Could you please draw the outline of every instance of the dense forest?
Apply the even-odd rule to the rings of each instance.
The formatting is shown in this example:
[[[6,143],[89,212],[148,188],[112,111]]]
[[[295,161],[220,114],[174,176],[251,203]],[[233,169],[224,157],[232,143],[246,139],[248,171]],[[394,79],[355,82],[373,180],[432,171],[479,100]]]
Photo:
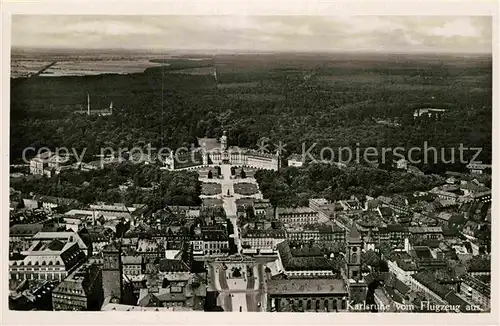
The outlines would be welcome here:
[[[388,171],[356,165],[340,169],[335,166],[323,164],[310,164],[304,168],[288,167],[278,171],[260,170],[256,172],[255,177],[265,198],[268,198],[275,207],[279,205],[285,206],[290,205],[294,206],[298,205],[307,206],[310,198],[322,197],[332,201],[349,199],[351,195],[362,196],[368,195],[374,197],[386,194],[403,193],[411,193],[415,191],[425,191],[442,183],[442,179],[435,176],[420,176],[400,171]]]
[[[147,204],[151,207],[161,208],[165,205],[200,205],[201,184],[196,172],[160,170],[157,165],[142,165],[125,162],[117,165],[108,166],[103,169],[88,171],[71,171],[62,173],[51,178],[39,177],[11,178],[11,186],[26,196],[31,192],[35,194],[72,198],[76,199],[85,204],[100,201],[110,203],[124,202],[128,205],[137,204]],[[120,189],[121,184],[127,186]]]
[[[478,160],[491,163],[492,108],[491,103],[492,85],[491,58],[426,57],[396,56],[351,58],[347,57],[275,55],[227,56],[216,56],[213,61],[217,68],[218,80],[211,74],[199,75],[184,73],[178,63],[171,70],[157,67],[136,74],[18,79],[12,81],[11,90],[11,162],[19,162],[23,149],[28,146],[73,147],[80,151],[87,147],[85,161],[93,160],[101,147],[128,148],[147,145],[174,148],[196,144],[196,137],[218,137],[221,133],[221,123],[227,129],[230,145],[254,147],[260,137],[269,137],[271,144],[281,141],[287,145],[285,154],[302,153],[303,143],[307,148],[316,142],[318,151],[322,146],[337,147],[422,147],[424,142],[437,148],[480,147],[484,149]],[[86,106],[86,92],[90,93],[93,109],[108,107],[113,101],[115,115],[104,117],[77,115],[72,112]],[[441,173],[447,170],[464,170],[464,164],[434,163],[432,155],[429,160],[415,165],[427,172]],[[413,119],[414,109],[429,107],[448,109],[440,119]],[[376,123],[377,118],[396,123],[391,125]],[[465,152],[465,160],[471,159],[474,152]],[[455,150],[455,161],[459,161],[459,152]],[[205,67],[208,62],[202,61],[199,67]]]

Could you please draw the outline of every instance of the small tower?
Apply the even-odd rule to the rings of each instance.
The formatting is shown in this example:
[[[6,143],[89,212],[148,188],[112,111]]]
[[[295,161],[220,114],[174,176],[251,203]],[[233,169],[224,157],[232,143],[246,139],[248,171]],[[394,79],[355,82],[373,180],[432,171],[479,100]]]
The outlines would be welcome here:
[[[109,109],[111,116],[113,112],[113,102],[111,102],[110,105]]]
[[[221,145],[221,151],[226,151],[227,149],[227,138],[226,131],[223,131],[223,134],[220,139]]]
[[[366,300],[367,286],[362,274],[362,268],[361,253],[363,245],[363,241],[360,234],[355,225],[354,224],[349,233],[347,239],[347,279],[348,283],[350,300],[351,300],[355,303],[359,303]]]
[[[224,131],[223,134],[220,139],[221,145],[221,163],[224,164],[230,164],[230,155],[227,150],[228,148],[228,142],[227,138],[226,131]]]
[[[121,249],[119,244],[113,242],[103,247],[103,259],[102,280],[104,295],[105,298],[110,297],[115,298],[122,302],[123,298],[123,283],[121,253]]]

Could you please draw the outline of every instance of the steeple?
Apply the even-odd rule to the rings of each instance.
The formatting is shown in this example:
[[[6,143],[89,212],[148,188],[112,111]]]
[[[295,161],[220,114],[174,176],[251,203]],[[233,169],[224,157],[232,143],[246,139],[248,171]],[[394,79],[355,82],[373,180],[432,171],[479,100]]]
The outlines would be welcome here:
[[[348,243],[353,244],[363,243],[362,242],[361,236],[355,225],[354,224],[350,231],[347,238],[348,242]]]

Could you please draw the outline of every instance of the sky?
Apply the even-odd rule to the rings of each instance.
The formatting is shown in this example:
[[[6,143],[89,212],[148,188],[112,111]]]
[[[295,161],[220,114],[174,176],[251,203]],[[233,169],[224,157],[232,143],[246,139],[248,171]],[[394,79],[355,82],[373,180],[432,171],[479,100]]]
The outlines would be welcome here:
[[[204,16],[183,15],[171,16],[127,16],[63,15],[59,16],[27,15],[13,15],[12,20],[12,46],[16,48],[112,49],[122,49],[155,51],[174,50],[241,51],[290,51],[349,52],[353,51],[374,52],[398,52],[403,53],[422,52],[455,53],[492,53],[492,17],[480,16],[237,16],[233,15],[221,16],[208,15]]]

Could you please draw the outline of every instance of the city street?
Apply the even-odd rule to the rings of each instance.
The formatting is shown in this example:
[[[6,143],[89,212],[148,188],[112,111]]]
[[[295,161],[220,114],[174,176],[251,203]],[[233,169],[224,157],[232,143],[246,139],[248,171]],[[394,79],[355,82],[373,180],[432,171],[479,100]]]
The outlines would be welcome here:
[[[209,268],[210,270],[209,274],[211,286],[219,292],[218,303],[225,311],[234,311],[239,312],[241,307],[242,312],[249,311],[253,312],[260,311],[265,311],[265,296],[264,265],[261,263],[252,267],[252,277],[228,279],[227,272],[220,263],[212,263]],[[242,249],[240,236],[237,224],[237,216],[236,199],[243,197],[263,198],[261,193],[245,196],[239,195],[234,193],[234,184],[237,182],[242,182],[242,179],[231,179],[231,164],[221,164],[222,179],[212,179],[200,178],[200,181],[207,182],[217,183],[221,184],[222,191],[220,195],[203,197],[220,198],[223,200],[223,207],[234,228],[234,239],[239,253]],[[256,183],[255,178],[245,178],[245,182]]]

